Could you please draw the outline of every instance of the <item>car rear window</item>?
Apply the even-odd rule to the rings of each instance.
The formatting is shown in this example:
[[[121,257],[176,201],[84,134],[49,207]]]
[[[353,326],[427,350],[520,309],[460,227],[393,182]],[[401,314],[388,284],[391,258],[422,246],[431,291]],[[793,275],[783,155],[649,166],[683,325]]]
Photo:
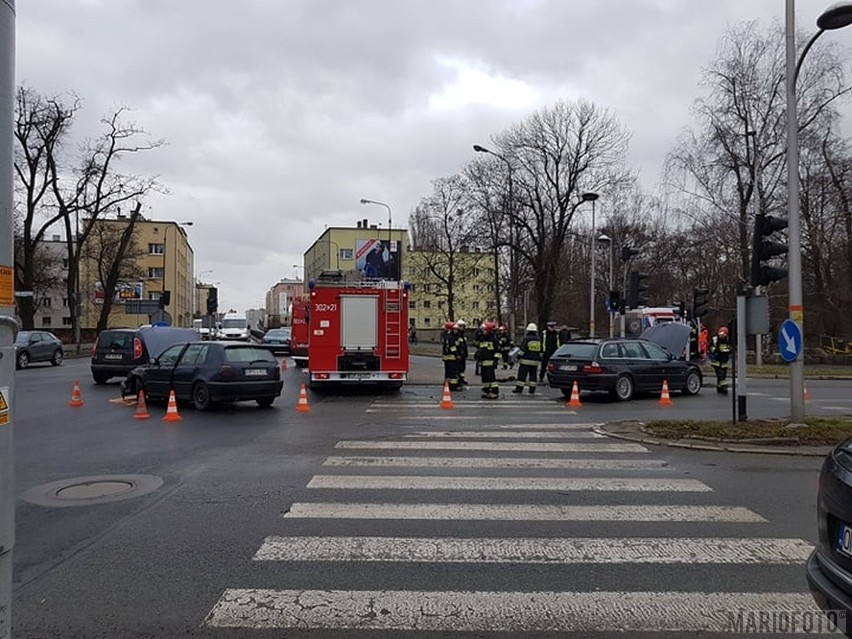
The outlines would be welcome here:
[[[228,363],[247,363],[261,361],[272,363],[277,365],[277,361],[272,353],[265,348],[247,347],[238,347],[225,348],[225,358]]]
[[[554,357],[564,357],[572,359],[592,360],[598,348],[598,344],[585,342],[578,342],[576,343],[568,343],[563,345],[554,353]]]
[[[131,349],[132,347],[133,333],[127,332],[104,332],[99,335],[98,340],[98,346],[101,348],[126,349]]]

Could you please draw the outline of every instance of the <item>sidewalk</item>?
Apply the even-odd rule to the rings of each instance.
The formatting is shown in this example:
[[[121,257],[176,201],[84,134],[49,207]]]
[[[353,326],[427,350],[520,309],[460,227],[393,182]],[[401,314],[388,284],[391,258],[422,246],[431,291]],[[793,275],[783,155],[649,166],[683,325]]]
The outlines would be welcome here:
[[[643,422],[635,421],[624,421],[600,425],[592,429],[597,433],[613,438],[645,444],[703,451],[709,451],[739,453],[786,455],[818,457],[824,457],[835,447],[831,446],[814,446],[790,445],[780,441],[771,439],[763,440],[750,440],[742,442],[722,441],[712,441],[701,439],[691,439],[667,440],[654,437],[644,432],[643,428]]]

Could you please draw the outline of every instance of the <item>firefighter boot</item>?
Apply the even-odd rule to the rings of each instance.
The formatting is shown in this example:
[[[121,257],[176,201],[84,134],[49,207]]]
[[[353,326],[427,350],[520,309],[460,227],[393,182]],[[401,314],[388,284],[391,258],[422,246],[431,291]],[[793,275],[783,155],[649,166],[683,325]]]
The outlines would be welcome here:
[[[517,385],[516,386],[511,392],[516,394],[520,394],[523,393],[523,386]]]

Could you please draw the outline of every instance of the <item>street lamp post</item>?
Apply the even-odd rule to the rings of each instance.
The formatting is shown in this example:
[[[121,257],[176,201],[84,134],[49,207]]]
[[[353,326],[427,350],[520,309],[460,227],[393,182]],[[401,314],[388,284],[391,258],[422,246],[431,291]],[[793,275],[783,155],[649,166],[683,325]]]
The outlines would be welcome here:
[[[798,123],[796,95],[796,80],[804,58],[817,38],[826,30],[840,29],[852,23],[852,2],[842,2],[832,5],[821,14],[817,20],[818,32],[808,41],[797,63],[796,58],[795,19],[795,0],[786,0],[785,30],[786,46],[786,72],[787,152],[787,179],[788,233],[789,237],[788,258],[789,281],[788,306],[789,319],[796,323],[802,331],[802,346],[804,345],[800,207],[799,198],[800,187],[798,171],[799,163]],[[803,423],[805,418],[804,395],[804,357],[802,352],[790,363],[791,405],[791,423]]]
[[[515,227],[513,181],[513,167],[510,161],[503,155],[480,145],[475,144],[472,149],[476,152],[490,154],[506,163],[508,171],[508,210],[510,239],[509,270],[509,291],[510,335],[515,336],[516,310],[517,282],[516,278]],[[500,295],[499,286],[497,286],[497,311],[500,316]],[[499,265],[495,263],[495,276],[496,278]]]
[[[609,266],[608,289],[610,292],[610,296],[614,288],[614,280],[613,243],[612,239],[604,233],[597,238],[598,243],[602,244],[606,244],[609,251]],[[608,329],[610,338],[614,337],[614,325],[613,318],[614,314],[611,307],[612,299],[608,296],[610,303],[607,308],[609,321]]]
[[[589,331],[589,337],[594,339],[595,335],[595,271],[596,267],[595,250],[595,203],[599,196],[596,192],[584,192],[581,197],[583,202],[590,201],[592,205],[591,232],[590,241],[590,308]]]
[[[383,202],[370,199],[366,198],[361,198],[360,201],[361,205],[372,204],[382,206],[386,208],[388,212],[388,240],[389,244],[388,248],[390,251],[390,243],[392,240],[391,230],[392,228],[392,216],[391,207],[387,204]]]

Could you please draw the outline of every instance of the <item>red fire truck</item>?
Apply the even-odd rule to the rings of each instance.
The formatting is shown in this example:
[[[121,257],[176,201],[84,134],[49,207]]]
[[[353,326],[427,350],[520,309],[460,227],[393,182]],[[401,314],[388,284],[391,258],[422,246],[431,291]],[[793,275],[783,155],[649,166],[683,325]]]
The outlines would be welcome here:
[[[399,281],[379,280],[344,281],[340,275],[321,277],[315,282],[310,283],[308,367],[310,386],[314,389],[336,384],[375,383],[399,389],[407,378],[409,362],[407,335],[408,317],[408,286]]]
[[[308,320],[308,309],[310,302],[310,297],[306,295],[295,296],[292,302],[291,311],[291,345],[290,354],[297,367],[302,368],[306,367],[308,362],[308,349],[309,343]]]

